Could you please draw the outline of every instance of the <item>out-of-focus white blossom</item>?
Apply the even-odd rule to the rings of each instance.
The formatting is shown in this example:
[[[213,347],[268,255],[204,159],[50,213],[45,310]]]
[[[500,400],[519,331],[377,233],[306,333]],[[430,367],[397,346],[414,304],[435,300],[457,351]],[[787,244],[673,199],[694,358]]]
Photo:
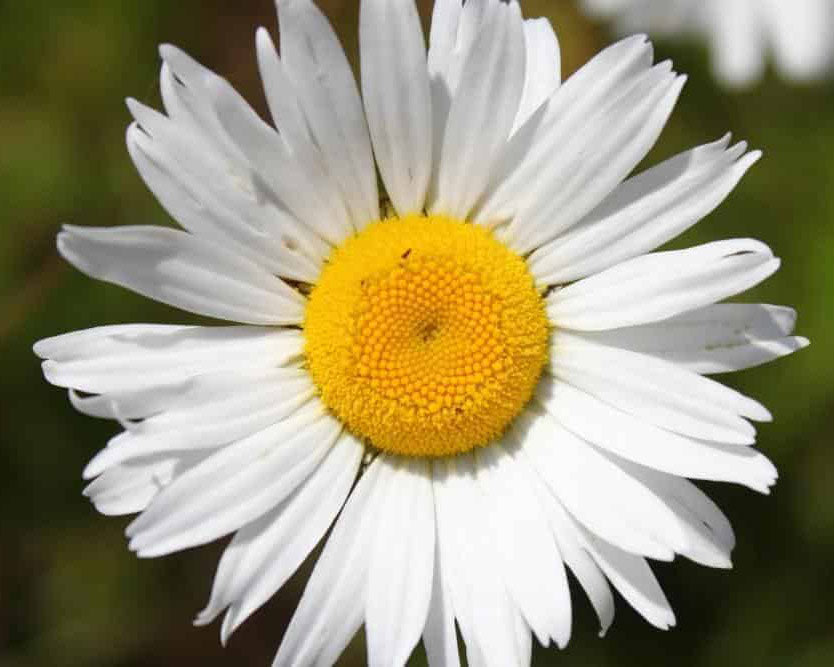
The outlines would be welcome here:
[[[648,32],[660,37],[701,36],[707,39],[712,52],[715,72],[722,82],[733,87],[749,86],[760,79],[770,58],[780,75],[795,81],[811,81],[822,77],[829,71],[834,60],[834,0],[581,0],[584,8],[592,15],[612,19],[620,32]]]

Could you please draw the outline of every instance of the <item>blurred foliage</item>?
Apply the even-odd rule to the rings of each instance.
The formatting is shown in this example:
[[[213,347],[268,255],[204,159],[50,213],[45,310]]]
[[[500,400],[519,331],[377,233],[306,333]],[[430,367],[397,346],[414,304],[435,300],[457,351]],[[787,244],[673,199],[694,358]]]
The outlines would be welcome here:
[[[53,246],[60,223],[103,225],[166,222],[166,217],[133,170],[122,141],[128,117],[122,101],[127,94],[158,105],[156,43],[173,41],[228,78],[260,109],[264,108],[255,66],[253,36],[256,25],[276,26],[271,0],[181,2],[109,0],[0,0],[0,271],[0,464],[4,473],[0,493],[0,663],[6,667],[205,664],[268,664],[303,588],[310,563],[222,649],[215,628],[195,630],[188,622],[206,599],[221,544],[156,561],[137,561],[127,550],[121,532],[127,520],[100,518],[80,495],[82,466],[117,428],[73,413],[63,393],[44,383],[30,346],[37,338],[93,325],[135,321],[192,322],[196,319],[79,275],[60,261]],[[607,638],[600,641],[589,605],[577,588],[574,638],[565,652],[537,650],[533,664],[608,665],[795,665],[811,667],[834,665],[834,603],[829,580],[834,567],[834,450],[834,356],[828,346],[834,335],[834,84],[795,88],[771,78],[747,94],[729,94],[714,85],[703,49],[659,43],[656,51],[691,76],[678,107],[649,163],[732,131],[766,153],[727,202],[675,245],[751,235],[768,241],[785,262],[780,273],[746,298],[793,305],[800,311],[799,332],[812,339],[813,347],[793,357],[730,379],[773,409],[775,423],[761,427],[759,445],[780,468],[781,480],[770,498],[715,484],[708,489],[732,518],[739,537],[733,572],[713,571],[680,561],[656,568],[678,616],[679,628],[664,634],[650,628],[620,601],[617,619]],[[529,16],[549,14],[561,38],[566,75],[612,39],[601,26],[588,23],[567,0],[532,0],[523,4]],[[329,0],[323,4],[356,61],[357,0]],[[347,666],[364,662],[361,635],[342,660]]]

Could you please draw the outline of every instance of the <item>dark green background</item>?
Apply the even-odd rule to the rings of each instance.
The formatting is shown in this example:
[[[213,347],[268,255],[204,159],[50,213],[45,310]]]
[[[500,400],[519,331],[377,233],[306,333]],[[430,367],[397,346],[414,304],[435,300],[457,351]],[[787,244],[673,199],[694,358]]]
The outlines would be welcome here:
[[[192,322],[197,319],[81,276],[58,259],[53,241],[60,223],[99,225],[166,223],[166,217],[133,170],[122,141],[128,117],[122,98],[129,95],[158,106],[156,43],[172,41],[232,81],[261,110],[264,106],[256,74],[253,40],[256,25],[276,26],[271,0],[224,1],[0,0],[0,467],[0,663],[2,667],[269,664],[300,593],[309,566],[233,637],[227,650],[219,646],[217,626],[196,630],[189,622],[206,601],[221,544],[154,561],[139,561],[128,552],[121,532],[128,521],[97,516],[81,494],[80,469],[117,427],[74,414],[62,392],[45,384],[30,348],[37,338],[94,325],[137,321]],[[812,338],[812,347],[792,358],[730,378],[734,385],[763,401],[775,414],[775,424],[761,427],[759,445],[778,465],[782,478],[770,498],[715,484],[708,489],[731,517],[739,537],[733,572],[713,571],[682,561],[655,568],[678,615],[679,628],[663,634],[644,623],[623,602],[607,639],[597,639],[597,625],[581,592],[575,591],[575,631],[565,652],[536,650],[536,665],[795,665],[821,667],[834,664],[834,518],[832,433],[834,425],[834,319],[834,83],[798,88],[771,77],[748,93],[728,93],[715,86],[702,48],[661,43],[656,50],[691,75],[678,108],[649,162],[721,136],[728,129],[766,152],[727,203],[675,245],[749,235],[767,241],[784,260],[783,270],[747,298],[798,307],[800,333]],[[550,14],[562,42],[565,71],[570,72],[612,39],[603,28],[580,17],[570,2],[523,2],[527,15]],[[328,0],[324,5],[355,61],[357,0]],[[363,663],[361,636],[344,657],[344,665]]]

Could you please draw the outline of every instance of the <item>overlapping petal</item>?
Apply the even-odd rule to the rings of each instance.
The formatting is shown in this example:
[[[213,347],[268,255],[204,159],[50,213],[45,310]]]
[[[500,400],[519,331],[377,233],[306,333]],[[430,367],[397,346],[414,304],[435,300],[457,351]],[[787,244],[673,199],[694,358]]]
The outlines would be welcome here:
[[[200,315],[249,324],[263,325],[298,324],[303,320],[305,299],[282,280],[255,263],[219,244],[178,230],[161,227],[130,227],[100,228],[67,226],[58,238],[58,248],[64,258],[89,276],[127,288],[150,298]]]
[[[361,5],[360,30],[362,91],[376,159],[386,190],[399,214],[420,213],[424,207],[432,169],[432,119],[430,86],[423,35],[418,14],[412,1],[384,0],[364,0]]]

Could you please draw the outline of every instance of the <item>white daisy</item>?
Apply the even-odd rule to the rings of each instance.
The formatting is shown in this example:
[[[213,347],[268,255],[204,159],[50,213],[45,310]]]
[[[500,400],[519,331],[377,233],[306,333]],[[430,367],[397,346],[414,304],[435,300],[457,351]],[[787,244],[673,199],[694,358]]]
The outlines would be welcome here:
[[[195,621],[204,625],[224,613],[222,641],[280,588],[333,526],[274,664],[332,664],[364,623],[372,665],[403,664],[422,636],[431,665],[459,665],[455,621],[472,665],[529,665],[532,639],[565,647],[572,629],[566,567],[574,572],[598,614],[603,634],[614,618],[612,586],[653,625],[668,629],[675,617],[645,559],[671,560],[678,553],[705,565],[728,568],[735,537],[726,517],[688,478],[728,481],[766,493],[777,477],[775,467],[754,449],[754,422],[771,419],[764,406],[704,376],[758,365],[802,347],[790,308],[718,303],[768,278],[780,265],[765,244],[742,238],[671,252],[650,252],[712,212],[760,155],[726,138],[686,152],[624,181],[658,138],[684,83],[667,62],[653,65],[651,44],[633,37],[608,48],[560,86],[558,43],[547,21],[524,21],[516,2],[438,0],[427,51],[412,0],[362,0],[361,13],[362,98],[334,31],[310,0],[278,0],[281,57],[265,29],[257,33],[257,54],[274,127],[262,121],[227,83],[172,46],[162,46],[161,86],[166,116],[132,100],[128,148],[144,180],[181,227],[66,228],[58,237],[60,253],[83,272],[194,313],[240,323],[223,327],[131,325],[95,328],[41,341],[35,347],[49,382],[69,389],[72,402],[83,414],[119,420],[124,429],[86,467],[87,495],[104,514],[142,513],[127,528],[131,549],[142,557],[157,557],[235,534],[220,562],[209,603]],[[375,164],[393,209],[382,222]]]
[[[629,32],[648,30],[659,35],[671,36],[685,34],[703,35],[712,49],[716,74],[725,84],[736,87],[749,86],[762,78],[770,50],[780,75],[792,80],[805,81],[817,79],[825,75],[834,63],[834,4],[829,0],[582,0],[582,5],[592,15],[614,19],[620,31]]]

